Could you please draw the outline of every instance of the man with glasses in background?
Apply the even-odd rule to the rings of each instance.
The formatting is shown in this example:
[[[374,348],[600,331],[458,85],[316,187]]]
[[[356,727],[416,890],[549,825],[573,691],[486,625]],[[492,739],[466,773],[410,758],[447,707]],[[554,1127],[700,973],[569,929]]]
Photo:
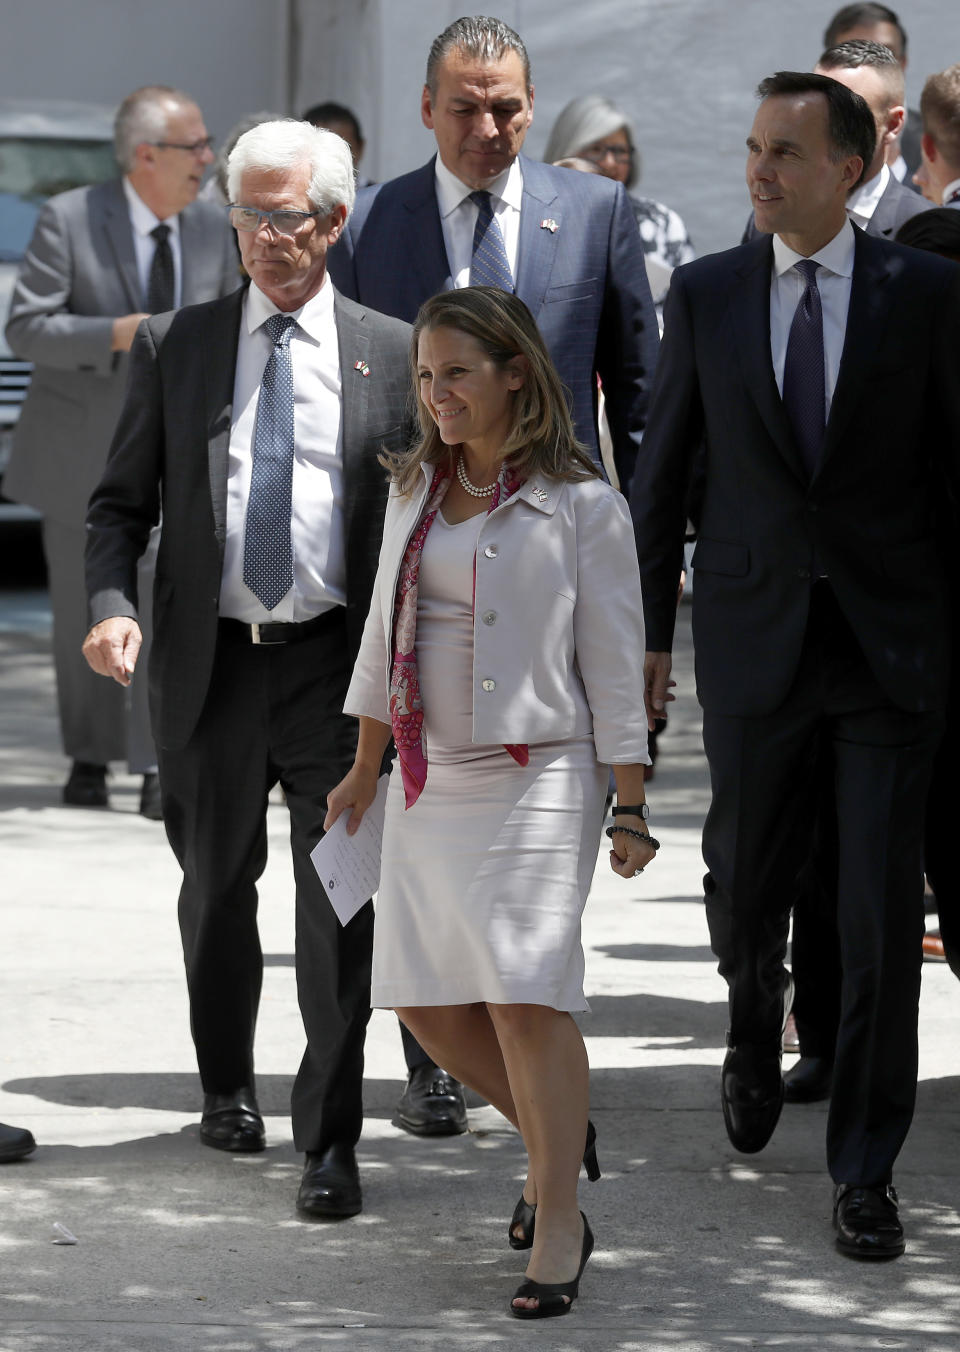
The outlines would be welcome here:
[[[361,1211],[360,1185],[354,1151],[362,1123],[363,1045],[369,1015],[373,917],[371,902],[341,927],[309,859],[326,815],[326,795],[353,763],[357,722],[341,713],[372,592],[388,486],[378,455],[402,450],[410,439],[408,326],[340,297],[326,276],[327,253],[343,229],[355,192],[351,152],[342,138],[299,121],[270,121],[245,132],[228,158],[230,212],[250,286],[239,294],[146,321],[133,345],[129,391],[104,476],[90,503],[87,572],[93,626],[84,649],[94,670],[125,685],[138,659],[136,556],[163,508],[150,686],[167,834],[184,874],[179,907],[193,1033],[205,1098],[199,1138],[207,1147],[236,1152],[264,1150],[264,1125],[255,1093],[253,1046],[263,967],[257,924],[257,882],[266,864],[268,792],[279,781],[289,810],[296,895],[296,972],[307,1045],[292,1094],[293,1142],[307,1156],[296,1205],[307,1217],[338,1218]]]
[[[17,280],[5,335],[14,353],[36,365],[4,480],[4,494],[41,512],[53,618],[53,644],[63,749],[72,762],[62,801],[73,806],[104,807],[108,804],[106,775],[109,762],[127,759],[131,773],[144,774],[140,810],[145,817],[160,819],[160,797],[143,680],[129,693],[95,678],[80,653],[88,622],[83,581],[84,521],[89,495],[101,475],[120,408],[127,374],[127,355],[139,323],[148,315],[228,294],[241,282],[231,230],[220,208],[194,199],[213,155],[202,112],[188,95],[163,85],[134,90],[122,103],[115,119],[115,146],[122,177],[53,196],[41,211]],[[145,636],[149,636],[149,598],[155,541],[144,556],[140,591],[148,605],[140,614]]]

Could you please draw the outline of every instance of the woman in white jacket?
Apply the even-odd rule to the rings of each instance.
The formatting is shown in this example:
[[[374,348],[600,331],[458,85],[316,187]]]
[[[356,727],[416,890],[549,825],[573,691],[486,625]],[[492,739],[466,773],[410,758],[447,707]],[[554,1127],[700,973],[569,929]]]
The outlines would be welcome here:
[[[373,1005],[394,1008],[432,1058],[492,1103],[521,1130],[530,1169],[507,1236],[513,1248],[533,1248],[525,1277],[508,1308],[516,1318],[540,1318],[568,1313],[594,1240],[576,1201],[581,1158],[598,1177],[593,1129],[588,1124],[588,1067],[584,1043],[571,1013],[585,1010],[580,922],[595,863],[608,775],[613,766],[618,798],[610,858],[615,872],[631,878],[655,857],[656,846],[645,826],[646,721],[642,701],[644,640],[639,577],[630,514],[576,441],[560,384],[529,311],[512,294],[480,287],[442,293],[425,303],[414,327],[411,352],[423,437],[410,454],[389,464],[393,477],[374,595],[345,709],[361,720],[356,765],[330,796],[327,828],[346,810],[354,831],[374,796],[382,755],[393,734],[399,757],[389,787],[374,941]]]

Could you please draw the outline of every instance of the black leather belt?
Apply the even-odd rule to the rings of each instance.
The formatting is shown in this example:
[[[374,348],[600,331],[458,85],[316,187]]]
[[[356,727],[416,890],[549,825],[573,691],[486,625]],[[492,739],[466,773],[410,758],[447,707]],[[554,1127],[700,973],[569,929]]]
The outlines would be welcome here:
[[[344,607],[337,605],[319,615],[303,622],[271,622],[250,624],[230,618],[220,618],[219,623],[219,632],[223,636],[257,645],[281,645],[300,641],[317,635],[342,623],[345,616]]]

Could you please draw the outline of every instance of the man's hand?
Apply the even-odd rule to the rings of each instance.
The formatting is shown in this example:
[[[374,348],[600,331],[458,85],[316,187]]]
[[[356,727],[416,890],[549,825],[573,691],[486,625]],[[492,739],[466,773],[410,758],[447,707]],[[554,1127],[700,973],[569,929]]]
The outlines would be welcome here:
[[[111,351],[129,351],[140,323],[151,316],[145,313],[135,313],[115,318],[113,322]]]
[[[644,698],[648,722],[648,729],[654,732],[657,719],[666,719],[666,704],[673,701],[676,697],[668,692],[677,683],[669,678],[672,667],[672,656],[670,652],[649,652],[645,654],[644,669]]]
[[[134,671],[142,642],[142,635],[138,623],[130,617],[119,616],[109,618],[97,624],[89,632],[81,649],[91,669],[98,674],[110,677],[125,687],[130,685],[130,679]]]

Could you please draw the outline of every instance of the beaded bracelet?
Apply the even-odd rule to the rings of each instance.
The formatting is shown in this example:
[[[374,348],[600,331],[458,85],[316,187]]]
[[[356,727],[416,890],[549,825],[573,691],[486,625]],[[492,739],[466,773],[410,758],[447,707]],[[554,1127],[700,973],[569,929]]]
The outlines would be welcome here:
[[[652,836],[629,827],[615,825],[610,827],[606,828],[606,835],[611,838],[616,831],[636,838],[648,844],[657,852],[660,847],[660,842]]]

